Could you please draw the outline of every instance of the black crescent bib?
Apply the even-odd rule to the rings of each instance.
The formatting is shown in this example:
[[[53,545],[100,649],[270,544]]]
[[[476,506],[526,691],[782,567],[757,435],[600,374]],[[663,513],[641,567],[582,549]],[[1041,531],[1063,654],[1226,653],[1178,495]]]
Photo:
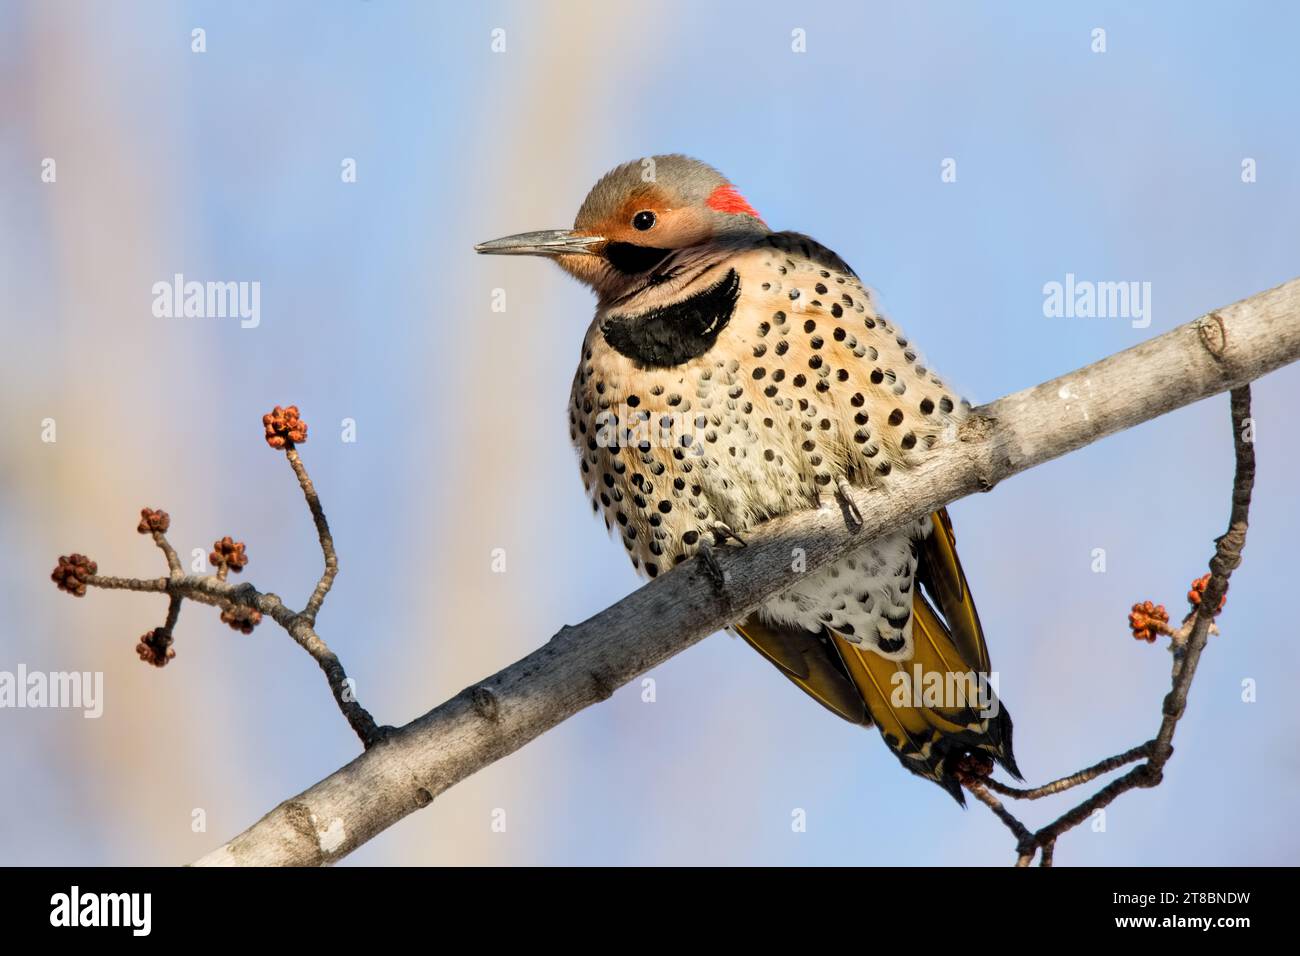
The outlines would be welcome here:
[[[682,364],[707,352],[731,319],[739,297],[740,281],[736,271],[732,268],[719,282],[679,302],[635,315],[609,314],[600,329],[612,349],[646,367],[668,368]]]

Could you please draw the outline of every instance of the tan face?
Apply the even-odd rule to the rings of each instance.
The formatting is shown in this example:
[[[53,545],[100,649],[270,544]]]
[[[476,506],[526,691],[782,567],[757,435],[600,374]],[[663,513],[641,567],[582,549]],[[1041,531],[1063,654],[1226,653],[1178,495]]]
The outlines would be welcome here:
[[[602,300],[619,298],[673,251],[706,247],[725,238],[768,231],[753,209],[717,171],[700,162],[678,155],[654,156],[653,168],[644,161],[634,161],[613,169],[590,190],[571,229],[524,233],[476,245],[479,253],[546,256],[555,260],[564,270],[595,289]],[[657,170],[658,179],[649,183],[642,178],[647,167]]]
[[[660,249],[677,249],[705,243],[713,236],[712,218],[700,207],[678,203],[662,189],[648,185],[629,194],[610,211],[578,216],[574,231],[584,235],[602,237],[610,243],[621,243]]]
[[[666,191],[648,184],[622,197],[609,208],[596,210],[584,209],[575,222],[574,235],[600,241],[579,252],[559,255],[556,263],[579,280],[593,287],[598,293],[615,295],[634,276],[663,257],[662,252],[706,244],[713,236],[713,223],[705,210],[675,201]]]

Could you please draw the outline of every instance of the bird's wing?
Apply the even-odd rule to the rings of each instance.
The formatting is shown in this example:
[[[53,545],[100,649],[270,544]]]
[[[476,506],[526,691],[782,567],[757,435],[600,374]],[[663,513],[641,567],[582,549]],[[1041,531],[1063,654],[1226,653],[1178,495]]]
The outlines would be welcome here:
[[[828,626],[820,634],[797,627],[765,623],[752,616],[734,629],[804,692],[843,718],[862,725],[876,724],[886,742],[907,769],[936,782],[962,803],[962,790],[947,761],[970,751],[982,751],[1019,777],[1011,745],[1011,719],[984,678],[988,676],[988,655],[977,614],[956,555],[951,526],[945,511],[934,513],[934,532],[920,544],[918,576],[940,606],[938,612],[918,588],[912,597],[912,656],[906,660],[891,660]]]
[[[914,596],[913,622],[914,656],[908,661],[892,661],[828,628],[819,634],[793,627],[768,625],[752,617],[732,627],[793,683],[832,712],[855,724],[877,725],[885,741],[907,769],[936,782],[962,803],[962,791],[946,762],[950,756],[974,749],[983,750],[1016,773],[1010,746],[1010,720],[1002,709],[994,719],[983,716],[977,688],[966,680],[973,669],[923,595]],[[926,698],[926,687],[936,679],[943,681],[944,698],[936,702]]]
[[[752,614],[747,620],[733,625],[733,629],[795,684],[834,713],[853,723],[869,725],[870,721],[862,698],[826,635],[807,631],[797,627],[772,625],[758,621]]]

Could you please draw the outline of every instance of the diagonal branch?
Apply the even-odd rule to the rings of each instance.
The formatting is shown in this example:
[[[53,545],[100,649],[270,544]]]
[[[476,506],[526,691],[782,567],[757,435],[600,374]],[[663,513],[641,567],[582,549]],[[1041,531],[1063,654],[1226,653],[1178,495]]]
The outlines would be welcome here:
[[[1300,358],[1300,280],[1292,280],[1072,373],[974,410],[955,436],[914,472],[896,475],[888,487],[854,494],[863,521],[859,527],[844,521],[839,508],[807,511],[773,520],[746,537],[747,548],[716,548],[711,559],[726,583],[720,591],[697,558],[683,564],[576,627],[565,627],[542,647],[389,735],[384,741],[302,793],[281,804],[240,835],[202,859],[199,864],[317,865],[336,861],[466,777],[509,754],[587,706],[608,698],[618,687],[745,614],[790,583],[792,548],[803,549],[805,568],[810,572],[873,538],[972,492],[990,490],[1001,480],[1177,408],[1243,384]],[[1051,845],[1041,847],[1050,861]]]

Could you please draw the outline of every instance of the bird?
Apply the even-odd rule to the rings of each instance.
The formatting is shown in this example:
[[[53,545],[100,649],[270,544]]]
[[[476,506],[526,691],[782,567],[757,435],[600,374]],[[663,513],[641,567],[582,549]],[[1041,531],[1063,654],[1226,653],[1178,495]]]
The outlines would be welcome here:
[[[731,181],[705,163],[677,153],[624,162],[600,178],[581,204],[572,228],[517,234],[475,245],[478,254],[545,256],[595,292],[597,309],[583,340],[567,410],[585,492],[642,576],[654,578],[696,555],[723,588],[716,549],[743,545],[746,534],[777,516],[838,501],[848,521],[860,522],[853,493],[881,486],[922,463],[967,417],[971,409],[929,368],[901,329],[881,312],[875,295],[841,257],[803,233],[772,230]],[[963,805],[963,781],[988,775],[995,761],[1018,780],[1010,716],[997,697],[985,637],[956,548],[951,519],[940,509],[812,571],[792,570],[790,584],[730,628],[811,698],[850,723],[875,727],[906,769],[939,785]]]

